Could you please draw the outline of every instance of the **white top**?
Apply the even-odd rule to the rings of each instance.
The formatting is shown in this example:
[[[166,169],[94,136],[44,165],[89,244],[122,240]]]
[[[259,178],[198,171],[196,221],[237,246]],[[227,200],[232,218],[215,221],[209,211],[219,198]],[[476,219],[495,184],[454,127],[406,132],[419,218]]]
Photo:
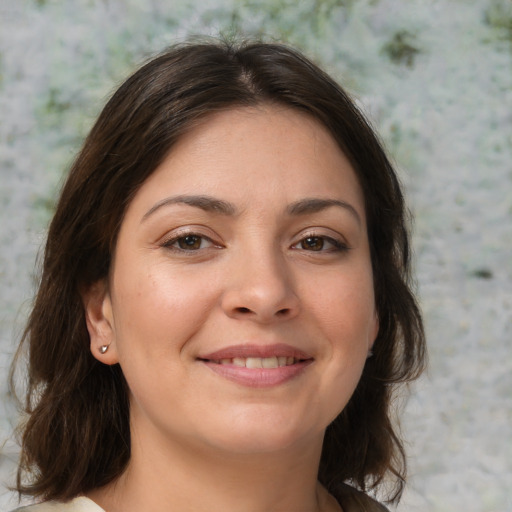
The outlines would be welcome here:
[[[91,500],[85,497],[78,497],[66,503],[51,501],[27,506],[16,509],[11,512],[106,512]],[[343,493],[341,504],[345,512],[389,512],[387,508],[372,499],[363,493],[345,485],[340,489]]]
[[[78,497],[66,503],[51,501],[19,508],[12,512],[105,512],[104,510],[91,500],[85,497]]]

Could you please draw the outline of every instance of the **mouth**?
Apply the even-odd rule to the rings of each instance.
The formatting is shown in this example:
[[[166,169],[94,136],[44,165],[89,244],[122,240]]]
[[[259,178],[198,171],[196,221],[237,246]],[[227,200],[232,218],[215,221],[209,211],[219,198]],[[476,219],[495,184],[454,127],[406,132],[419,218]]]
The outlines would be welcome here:
[[[241,385],[255,388],[277,386],[301,375],[314,360],[311,355],[288,345],[280,344],[267,346],[253,345],[241,345],[229,347],[197,358],[198,361],[204,364],[217,375]]]
[[[198,359],[215,362],[218,364],[234,364],[238,366],[242,366],[258,368],[286,366],[298,361],[303,361],[313,359],[311,355],[293,346],[280,343],[282,344],[262,345],[252,344],[234,345],[206,354],[198,356]],[[259,365],[261,360],[262,366],[249,366],[255,364]],[[268,364],[272,366],[264,366]]]
[[[210,362],[221,365],[231,365],[237,367],[243,367],[252,369],[263,368],[271,369],[293,365],[305,360],[295,358],[292,356],[272,356],[270,357],[244,357],[224,358],[217,360],[206,360]]]

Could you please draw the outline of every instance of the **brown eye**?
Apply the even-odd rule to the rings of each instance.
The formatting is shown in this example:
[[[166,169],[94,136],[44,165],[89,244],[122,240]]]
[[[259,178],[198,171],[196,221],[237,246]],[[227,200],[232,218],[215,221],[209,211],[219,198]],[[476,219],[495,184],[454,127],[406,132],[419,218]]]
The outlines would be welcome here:
[[[324,254],[333,253],[342,253],[350,250],[346,243],[329,236],[312,234],[301,239],[291,247],[294,249],[298,249],[309,252],[316,252]]]
[[[324,247],[324,238],[320,237],[308,237],[301,240],[300,244],[302,249],[313,251],[321,251]]]
[[[186,233],[181,232],[176,236],[167,240],[162,243],[162,247],[168,250],[183,254],[189,253],[190,254],[194,252],[201,253],[206,250],[214,248],[221,249],[223,246],[212,241],[212,239],[202,234],[192,232]]]
[[[202,244],[203,238],[199,236],[195,235],[187,235],[177,239],[176,242],[179,248],[185,250],[195,250],[200,249]]]

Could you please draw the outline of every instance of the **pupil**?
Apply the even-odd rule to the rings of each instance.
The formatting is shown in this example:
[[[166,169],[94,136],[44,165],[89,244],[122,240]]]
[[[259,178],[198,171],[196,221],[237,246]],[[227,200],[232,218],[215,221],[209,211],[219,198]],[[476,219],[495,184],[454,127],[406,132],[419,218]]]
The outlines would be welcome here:
[[[304,240],[305,249],[306,248],[317,251],[322,249],[324,244],[323,243],[323,239],[318,237],[309,237]]]

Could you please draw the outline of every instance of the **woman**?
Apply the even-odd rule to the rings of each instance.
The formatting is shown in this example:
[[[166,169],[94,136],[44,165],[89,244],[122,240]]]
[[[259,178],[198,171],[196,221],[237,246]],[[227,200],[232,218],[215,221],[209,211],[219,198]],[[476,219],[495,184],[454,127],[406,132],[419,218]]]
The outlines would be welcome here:
[[[385,509],[365,493],[394,480],[387,499],[398,502],[405,479],[405,456],[389,413],[394,385],[417,377],[423,365],[424,343],[421,317],[408,285],[409,253],[403,201],[398,181],[375,135],[343,90],[318,68],[295,51],[279,45],[258,43],[236,47],[222,42],[178,45],[142,67],[119,88],[102,112],[71,169],[49,230],[40,287],[24,337],[30,353],[27,411],[17,489],[44,502],[27,510],[141,511],[369,511]]]

